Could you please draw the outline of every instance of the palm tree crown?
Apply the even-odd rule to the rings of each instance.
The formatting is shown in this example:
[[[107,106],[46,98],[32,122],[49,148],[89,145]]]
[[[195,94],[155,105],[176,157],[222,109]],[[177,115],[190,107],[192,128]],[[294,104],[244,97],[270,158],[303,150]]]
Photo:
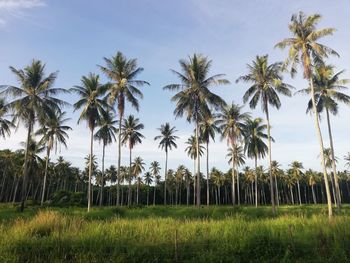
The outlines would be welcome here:
[[[155,137],[154,140],[160,140],[159,145],[160,148],[165,150],[167,152],[173,148],[171,147],[177,148],[177,144],[175,142],[179,137],[173,134],[177,131],[175,127],[171,127],[169,123],[164,123],[166,124],[162,124],[160,128],[158,128],[161,134]]]
[[[144,129],[144,124],[140,123],[139,119],[134,117],[133,115],[129,115],[123,122],[122,125],[122,129],[121,133],[122,137],[122,143],[124,144],[128,144],[129,149],[131,149],[137,144],[142,142],[142,138],[144,138],[144,137],[140,132],[140,130]]]

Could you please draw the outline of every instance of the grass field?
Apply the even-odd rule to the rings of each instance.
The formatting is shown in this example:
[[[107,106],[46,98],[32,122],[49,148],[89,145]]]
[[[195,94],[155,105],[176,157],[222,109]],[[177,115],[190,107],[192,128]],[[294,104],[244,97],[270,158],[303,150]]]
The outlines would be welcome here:
[[[118,208],[114,207],[102,208],[95,208],[88,214],[84,208],[48,208],[28,207],[22,215],[14,207],[2,205],[0,209],[0,262],[350,262],[350,206],[344,206],[342,212],[337,214],[332,221],[328,221],[326,206],[284,206],[279,208],[277,217],[272,217],[269,207],[239,207],[233,208],[228,206],[214,207],[168,207]]]

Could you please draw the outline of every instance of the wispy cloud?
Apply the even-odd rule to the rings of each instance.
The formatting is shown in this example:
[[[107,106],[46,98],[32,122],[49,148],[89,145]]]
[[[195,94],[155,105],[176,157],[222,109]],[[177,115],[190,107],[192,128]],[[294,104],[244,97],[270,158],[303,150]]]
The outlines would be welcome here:
[[[11,18],[27,19],[26,18],[26,12],[31,9],[39,7],[45,6],[46,4],[44,0],[0,0],[0,26],[2,26],[6,25]]]

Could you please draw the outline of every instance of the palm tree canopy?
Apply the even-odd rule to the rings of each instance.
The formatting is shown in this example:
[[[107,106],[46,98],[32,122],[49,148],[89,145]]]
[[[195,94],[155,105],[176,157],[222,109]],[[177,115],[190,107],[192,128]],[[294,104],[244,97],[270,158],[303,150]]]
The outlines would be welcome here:
[[[291,65],[291,73],[293,77],[297,70],[297,64],[302,64],[304,71],[304,77],[308,79],[312,76],[312,65],[319,62],[324,58],[330,55],[335,55],[339,56],[336,51],[318,42],[323,37],[333,34],[336,29],[332,28],[317,29],[317,25],[321,19],[321,15],[317,14],[306,16],[302,11],[297,14],[294,14],[291,18],[291,22],[289,25],[289,29],[292,34],[292,38],[287,38],[276,44],[276,47],[283,49],[289,46],[289,55],[285,63],[286,66]]]
[[[188,138],[188,139],[186,143],[188,145],[185,149],[185,151],[192,159],[196,159],[197,155],[196,145],[196,141],[197,141],[195,136],[193,135]],[[202,156],[204,152],[205,147],[202,144],[201,146],[201,142],[199,142],[199,155]]]
[[[78,120],[78,124],[82,120],[86,120],[90,129],[93,130],[96,126],[101,120],[103,115],[107,114],[106,111],[111,109],[103,98],[102,98],[105,94],[107,86],[100,83],[99,79],[99,75],[91,73],[87,76],[83,76],[81,80],[81,86],[76,86],[70,90],[80,95],[80,99],[74,104],[74,110],[83,109]]]
[[[132,174],[135,176],[137,176],[141,174],[145,169],[145,164],[142,158],[140,157],[136,157],[133,162],[131,167],[132,171]]]
[[[282,68],[283,64],[279,62],[271,64],[268,63],[268,55],[264,56],[256,56],[256,58],[251,65],[247,64],[248,70],[248,74],[240,77],[235,81],[237,82],[242,81],[248,83],[252,83],[252,84],[245,93],[243,97],[243,102],[245,103],[251,98],[250,103],[249,101],[250,108],[255,109],[259,100],[261,103],[262,111],[265,112],[268,110],[268,104],[278,109],[281,107],[281,103],[278,94],[280,94],[291,97],[291,92],[290,90],[291,86],[283,82],[282,72]]]
[[[96,132],[94,136],[98,141],[103,142],[104,145],[110,144],[114,141],[116,141],[116,134],[118,130],[115,126],[117,123],[117,121],[112,119],[114,119],[113,113],[109,111],[105,111],[98,123],[99,128]]]
[[[4,138],[7,136],[10,136],[11,132],[10,128],[14,127],[14,124],[10,121],[6,119],[6,115],[8,111],[8,107],[6,107],[6,103],[5,103],[4,99],[0,98],[0,136]]]
[[[180,80],[180,84],[171,84],[164,87],[165,90],[179,91],[172,97],[172,101],[176,102],[176,107],[174,113],[176,117],[181,117],[185,114],[188,121],[199,121],[205,117],[211,116],[211,112],[210,107],[217,109],[225,105],[225,102],[217,95],[211,92],[210,89],[214,86],[225,84],[229,84],[229,81],[223,78],[223,74],[214,75],[209,77],[208,75],[213,61],[204,56],[199,54],[194,54],[193,56],[188,58],[188,60],[181,59],[179,62],[180,64],[181,72],[173,70],[172,71]]]
[[[110,104],[113,105],[117,104],[118,109],[121,116],[124,114],[125,104],[125,99],[130,102],[133,107],[137,110],[139,110],[139,105],[138,98],[143,98],[142,92],[138,88],[145,85],[149,85],[149,83],[145,81],[137,79],[137,76],[143,71],[143,67],[138,67],[137,63],[137,59],[127,59],[122,53],[118,51],[116,55],[109,58],[104,57],[105,66],[99,66],[100,69],[112,82],[108,84],[108,99]]]
[[[229,158],[228,162],[229,164],[233,162],[232,161],[239,166],[245,164],[245,158],[244,151],[243,147],[236,145],[232,148],[228,148],[228,154],[225,156]]]
[[[130,115],[123,121],[122,126],[122,132],[121,130],[122,142],[124,144],[128,144],[129,149],[132,149],[136,144],[141,143],[142,143],[142,138],[146,138],[140,133],[140,130],[144,129],[144,124],[140,123],[139,119],[134,117],[133,115]]]
[[[150,170],[154,177],[155,176],[159,175],[161,169],[160,165],[158,161],[154,161],[152,162],[151,162],[150,166]]]
[[[153,181],[151,172],[146,172],[144,176],[144,180],[147,185],[150,185]]]
[[[211,138],[214,142],[215,136],[215,134],[220,132],[220,130],[218,126],[218,121],[215,115],[210,117],[207,117],[200,121],[199,126],[200,140],[204,142],[209,143],[209,142]]]
[[[297,161],[293,161],[290,165],[291,169],[291,172],[293,176],[296,180],[300,180],[301,178],[302,173],[303,175],[302,169],[304,169],[303,164],[301,162]]]
[[[160,140],[159,143],[159,148],[163,149],[167,152],[173,148],[177,148],[177,144],[175,142],[179,137],[173,134],[177,131],[175,127],[171,127],[169,123],[164,123],[166,124],[162,124],[160,128],[158,128],[161,134],[155,137],[154,140]]]

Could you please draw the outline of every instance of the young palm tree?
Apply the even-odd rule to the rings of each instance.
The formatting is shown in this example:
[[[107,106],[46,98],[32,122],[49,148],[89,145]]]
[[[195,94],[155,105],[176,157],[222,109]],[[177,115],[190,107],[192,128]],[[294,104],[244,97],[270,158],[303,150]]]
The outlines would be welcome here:
[[[323,153],[324,145],[319,123],[319,117],[317,113],[317,109],[313,77],[313,68],[324,58],[326,58],[330,55],[338,55],[334,50],[318,42],[323,37],[332,35],[335,30],[334,28],[317,29],[317,24],[321,19],[321,15],[317,14],[307,16],[302,12],[299,13],[292,16],[291,21],[289,25],[289,29],[294,37],[285,39],[277,44],[275,46],[282,49],[289,47],[289,54],[285,64],[287,65],[291,64],[291,71],[292,77],[296,72],[296,68],[298,64],[302,65],[304,78],[308,80],[311,96],[315,127],[320,147],[320,156],[321,160],[326,191],[329,218],[331,218],[333,213],[332,210],[332,206],[331,197]]]
[[[159,148],[164,149],[165,151],[166,158],[165,159],[165,168],[164,195],[164,205],[166,205],[166,201],[167,199],[166,195],[167,191],[167,183],[166,185],[167,179],[166,181],[168,158],[168,151],[173,149],[171,148],[177,148],[177,144],[175,142],[179,137],[174,135],[177,131],[175,127],[171,127],[169,123],[165,123],[159,128],[157,129],[159,130],[161,134],[155,137],[154,140],[160,140],[159,144]]]
[[[150,185],[153,181],[152,177],[152,173],[150,172],[146,172],[144,176],[144,180],[147,185],[147,207],[149,204],[149,191]]]
[[[233,167],[237,167],[237,198],[238,196],[237,202],[239,206],[240,204],[240,193],[239,176],[238,167],[244,164],[245,164],[245,160],[244,149],[240,146],[236,145],[232,148],[229,148],[228,150],[228,154],[225,156],[229,158],[228,163],[230,164],[234,163],[236,165]],[[235,176],[233,176],[232,179],[233,181]],[[233,175],[235,172],[236,171],[233,171]]]
[[[134,160],[133,164],[132,162],[132,173],[136,178],[137,187],[136,198],[136,203],[138,206],[139,202],[139,193],[140,181],[140,177],[139,177],[141,173],[145,170],[144,165],[145,167],[145,163],[144,163],[142,158],[141,157],[136,157]]]
[[[19,87],[4,85],[0,86],[0,88],[5,88],[5,90],[0,93],[3,95],[15,98],[5,106],[13,111],[15,119],[24,124],[27,130],[26,146],[29,147],[29,141],[32,136],[34,125],[38,119],[44,119],[47,117],[53,116],[55,111],[59,110],[60,107],[66,103],[55,96],[67,90],[59,88],[54,88],[53,85],[57,77],[57,72],[51,73],[47,76],[45,74],[45,64],[37,60],[33,60],[31,64],[23,69],[16,69],[10,66],[10,70],[16,75],[20,85]],[[21,207],[20,209],[23,213],[27,190],[27,182],[29,171],[28,149],[27,147],[25,154],[25,159],[23,173]]]
[[[298,193],[299,204],[301,205],[302,204],[301,200],[300,185],[301,176],[303,175],[302,169],[304,169],[303,165],[302,163],[297,161],[293,161],[290,165],[291,169],[291,172],[293,177],[297,183]]]
[[[99,80],[99,76],[92,73],[87,76],[83,76],[81,80],[81,86],[76,86],[70,90],[76,93],[80,96],[79,100],[74,104],[74,111],[82,109],[81,113],[78,120],[78,124],[83,120],[85,120],[90,130],[90,146],[88,180],[88,212],[90,211],[91,203],[91,180],[93,169],[92,165],[93,165],[92,159],[93,155],[93,146],[94,130],[96,126],[100,123],[102,118],[106,115],[109,108],[108,104],[102,98],[106,90],[106,86],[102,85]]]
[[[223,107],[218,115],[218,120],[217,122],[222,135],[222,139],[225,138],[227,139],[227,144],[231,146],[232,151],[238,144],[242,137],[243,133],[245,129],[245,122],[250,118],[250,114],[246,112],[242,112],[243,107],[233,103],[227,106]],[[232,165],[232,204],[235,205],[235,174],[236,164],[234,159]]]
[[[104,58],[106,66],[98,66],[101,70],[111,81],[108,91],[108,97],[109,103],[118,109],[119,118],[118,151],[118,174],[120,173],[121,161],[121,146],[122,142],[121,133],[122,129],[121,126],[125,111],[125,105],[126,101],[130,103],[132,107],[139,111],[139,104],[138,99],[142,99],[143,95],[139,88],[150,84],[145,81],[137,79],[138,75],[143,71],[143,67],[138,67],[137,63],[137,59],[128,59],[120,52],[116,52],[118,53],[110,58]],[[120,183],[118,179],[117,184],[117,205],[119,205],[119,199]]]
[[[336,165],[334,153],[334,146],[330,118],[330,113],[334,115],[338,115],[338,102],[342,102],[348,105],[350,104],[350,96],[340,91],[347,89],[346,84],[350,81],[347,79],[340,79],[340,75],[344,72],[344,70],[334,74],[334,67],[323,63],[322,63],[315,68],[313,77],[315,96],[315,100],[318,113],[326,112],[329,139],[330,141],[330,150],[332,161],[333,176],[335,185],[336,195],[335,203],[339,209],[340,208],[341,202],[341,198],[339,184],[337,176]],[[311,90],[309,88],[298,91],[301,93],[310,94]],[[310,100],[307,108],[307,112],[312,111],[312,100]]]
[[[275,215],[275,201],[272,171],[272,155],[271,144],[269,106],[270,105],[278,109],[282,106],[278,94],[280,94],[291,97],[290,85],[283,82],[282,71],[282,64],[281,62],[270,64],[268,62],[268,55],[263,56],[257,56],[251,65],[247,65],[249,74],[239,77],[236,82],[243,81],[247,83],[252,83],[252,85],[246,92],[243,97],[244,104],[250,99],[249,104],[251,109],[255,109],[260,100],[262,110],[266,115],[267,124],[268,144],[269,169],[270,189],[272,210]]]
[[[217,125],[217,121],[214,116],[210,117],[207,117],[200,121],[199,126],[200,136],[201,141],[205,142],[206,144],[206,156],[207,176],[206,180],[207,186],[207,192],[206,190],[207,198],[207,205],[209,206],[210,202],[209,183],[209,144],[210,140],[214,141],[215,135],[215,133],[219,133],[220,131]]]
[[[51,151],[54,147],[57,153],[57,148],[59,144],[63,144],[67,148],[66,140],[69,138],[67,131],[72,128],[64,124],[70,119],[66,117],[66,112],[56,111],[54,116],[52,116],[43,120],[42,127],[35,133],[42,136],[41,142],[46,144],[46,161],[42,192],[41,201],[41,205],[43,205],[45,195],[46,191],[46,185],[48,168]]]
[[[188,60],[181,60],[179,61],[182,72],[172,70],[180,80],[181,84],[171,84],[164,87],[164,89],[175,91],[179,91],[172,97],[172,101],[176,102],[176,107],[174,113],[176,117],[181,117],[185,114],[188,122],[194,121],[195,125],[195,135],[197,143],[196,150],[199,153],[199,126],[200,120],[211,116],[211,111],[210,107],[217,109],[225,105],[224,100],[210,91],[210,88],[222,84],[229,84],[228,80],[221,78],[225,75],[221,74],[212,76],[208,76],[212,63],[212,61],[202,55],[194,54],[193,56],[188,58]],[[200,206],[200,180],[199,176],[200,172],[200,165],[199,154],[195,154],[197,158],[197,206]]]
[[[94,138],[100,142],[102,142],[103,149],[102,152],[102,168],[101,172],[102,182],[100,192],[100,205],[101,207],[103,202],[104,180],[104,174],[105,150],[106,146],[114,141],[116,141],[116,136],[115,136],[118,131],[116,127],[117,121],[112,119],[114,119],[114,117],[112,113],[113,112],[107,111],[101,117],[101,118],[98,123],[99,128],[96,133],[95,132]]]
[[[150,165],[150,170],[155,180],[155,183],[153,197],[153,205],[155,205],[156,195],[156,188],[160,181],[160,172],[161,168],[159,162],[157,161],[153,161]]]
[[[265,157],[268,150],[268,147],[263,140],[268,138],[268,134],[265,134],[265,130],[267,129],[267,125],[263,124],[263,120],[260,118],[255,118],[254,120],[248,119],[245,124],[244,137],[245,143],[244,149],[246,153],[249,158],[253,158],[255,162],[255,204],[257,208],[258,202],[258,186],[257,165],[257,160]],[[273,138],[272,139],[273,142]]]
[[[8,108],[5,106],[6,104],[4,100],[5,99],[0,98],[0,137],[6,138],[4,137],[9,136],[10,136],[11,132],[10,129],[14,126],[12,122],[6,119],[6,116],[8,112]]]
[[[133,115],[129,115],[126,119],[125,118],[121,127],[121,142],[129,147],[129,178],[128,183],[129,181],[128,190],[128,204],[130,207],[131,203],[131,183],[132,177],[134,174],[132,172],[132,150],[136,144],[141,143],[142,143],[142,138],[146,138],[140,133],[140,130],[144,129],[144,124],[140,123],[139,119],[134,117]]]

